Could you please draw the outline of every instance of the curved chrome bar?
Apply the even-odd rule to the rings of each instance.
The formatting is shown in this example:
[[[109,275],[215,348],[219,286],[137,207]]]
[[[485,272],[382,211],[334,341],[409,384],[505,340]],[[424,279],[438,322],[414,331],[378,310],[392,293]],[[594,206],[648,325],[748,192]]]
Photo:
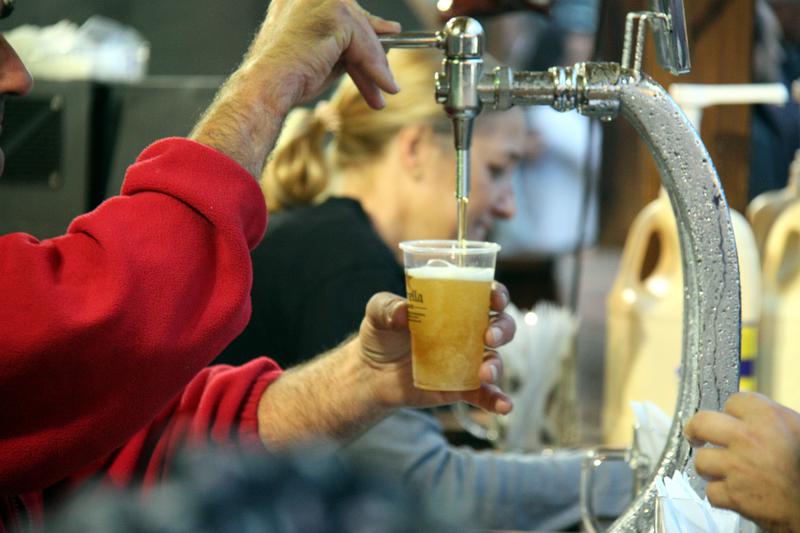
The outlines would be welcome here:
[[[685,468],[695,489],[702,490],[705,483],[695,474],[690,446],[682,434],[685,423],[699,409],[721,410],[728,397],[737,390],[740,341],[740,287],[737,254],[728,206],[716,170],[704,145],[684,114],[662,87],[645,75],[623,76],[616,87],[621,113],[634,127],[647,144],[659,168],[662,183],[668,193],[678,225],[684,276],[684,326],[681,377],[677,406],[667,444],[656,472],[633,503],[611,527],[611,531],[652,531],[654,526],[655,475],[670,475],[677,469]]]
[[[704,482],[694,472],[690,447],[682,435],[685,423],[699,409],[721,410],[726,399],[737,390],[740,340],[740,290],[737,254],[728,206],[716,170],[700,138],[682,111],[662,87],[641,72],[622,68],[617,63],[583,63],[570,67],[557,67],[544,72],[511,72],[502,68],[487,76],[479,86],[483,103],[499,108],[515,105],[549,105],[559,110],[577,109],[582,114],[609,121],[620,114],[630,122],[645,141],[659,168],[662,183],[668,194],[677,220],[684,276],[684,326],[681,377],[676,410],[665,449],[655,474],[670,475],[677,469],[686,470],[694,487],[702,492]],[[612,531],[651,531],[654,525],[655,475],[647,483],[645,489],[612,527]]]

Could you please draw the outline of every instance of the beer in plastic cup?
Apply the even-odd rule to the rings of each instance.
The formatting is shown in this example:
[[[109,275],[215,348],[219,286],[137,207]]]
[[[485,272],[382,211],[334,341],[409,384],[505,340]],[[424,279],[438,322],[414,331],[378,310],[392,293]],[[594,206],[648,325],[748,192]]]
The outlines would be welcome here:
[[[484,336],[489,320],[490,297],[496,257],[501,246],[494,243],[466,241],[462,244],[454,240],[438,241],[411,241],[399,243],[404,255],[409,322],[412,345],[412,362],[414,386],[421,389],[445,391],[460,391],[477,389],[481,384],[478,376],[484,353]]]

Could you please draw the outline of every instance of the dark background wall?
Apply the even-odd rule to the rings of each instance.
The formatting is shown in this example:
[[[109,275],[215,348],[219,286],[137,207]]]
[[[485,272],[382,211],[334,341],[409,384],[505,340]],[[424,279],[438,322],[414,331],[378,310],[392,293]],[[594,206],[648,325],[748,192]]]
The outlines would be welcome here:
[[[223,75],[229,73],[237,64],[264,15],[269,2],[263,0],[20,0],[12,17],[0,25],[0,32],[25,23],[40,25],[49,25],[64,19],[80,24],[93,14],[107,16],[137,29],[151,43],[150,74],[201,75]],[[365,0],[360,3],[367,9],[384,17],[401,21],[406,28],[419,27],[416,18],[402,0]]]
[[[32,93],[23,99],[10,98],[5,107],[5,127],[0,143],[7,155],[5,172],[0,178],[0,233],[24,231],[41,238],[62,234],[71,219],[95,207],[105,197],[118,193],[126,168],[143,148],[159,138],[187,135],[226,76],[236,67],[266,12],[268,0],[19,0],[13,16],[0,23],[0,32],[23,24],[50,25],[65,19],[80,25],[93,15],[103,15],[135,28],[151,43],[149,78],[135,84],[37,81]],[[420,27],[402,0],[367,0],[361,4],[378,15],[399,20],[408,28]]]

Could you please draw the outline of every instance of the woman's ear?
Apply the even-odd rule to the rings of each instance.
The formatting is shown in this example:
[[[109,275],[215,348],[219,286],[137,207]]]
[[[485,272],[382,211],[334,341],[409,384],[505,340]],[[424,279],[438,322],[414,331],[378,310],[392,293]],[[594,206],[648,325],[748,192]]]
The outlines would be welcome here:
[[[424,176],[424,171],[434,139],[432,129],[426,125],[412,125],[402,128],[395,137],[395,147],[400,165],[401,165],[405,175],[410,176],[413,180],[418,181],[422,180]]]

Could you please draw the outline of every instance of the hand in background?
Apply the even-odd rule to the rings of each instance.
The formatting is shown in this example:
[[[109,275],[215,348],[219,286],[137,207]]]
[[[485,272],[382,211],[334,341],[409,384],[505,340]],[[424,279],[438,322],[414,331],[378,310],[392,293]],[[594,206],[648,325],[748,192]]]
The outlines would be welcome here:
[[[709,444],[717,446],[698,449],[695,455],[695,465],[698,473],[709,482],[706,489],[709,500],[715,506],[733,510],[754,521],[763,529],[774,532],[800,532],[800,414],[756,393],[738,393],[729,399],[722,413],[707,411],[698,412],[687,424],[684,433],[694,447]]]

